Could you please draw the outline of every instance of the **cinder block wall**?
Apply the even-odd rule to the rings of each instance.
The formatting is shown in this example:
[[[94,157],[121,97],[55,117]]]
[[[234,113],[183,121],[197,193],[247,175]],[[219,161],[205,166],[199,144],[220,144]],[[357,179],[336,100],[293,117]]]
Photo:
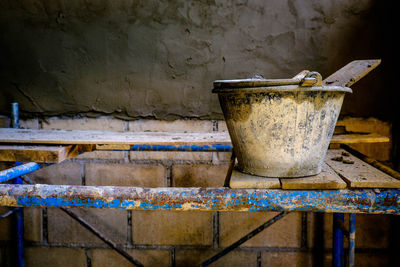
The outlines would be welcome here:
[[[73,209],[86,220],[97,227],[147,266],[197,266],[203,261],[240,238],[276,214],[275,212],[178,212],[156,211],[134,211],[103,209]],[[227,170],[230,153],[226,152],[99,152],[95,151],[33,173],[29,177],[38,183],[55,184],[131,186],[156,187],[221,187]],[[332,214],[304,213],[296,212],[287,216],[212,265],[213,266],[290,266],[331,265],[332,221]],[[57,208],[24,208],[25,221],[26,259],[27,266],[82,266],[89,267],[112,266],[131,266],[124,258],[109,248],[100,240]],[[224,121],[190,120],[164,121],[148,120],[125,121],[107,117],[105,118],[63,118],[33,119],[21,121],[21,127],[26,128],[48,129],[138,131],[205,132],[226,131]],[[389,264],[394,230],[399,220],[392,216],[357,215],[356,242],[356,266],[383,266]],[[0,220],[0,266],[13,266],[13,216]],[[390,125],[373,119],[344,119],[337,124],[347,126],[357,125],[359,131],[371,127],[390,134]],[[368,153],[378,153],[382,160],[387,160],[389,156],[388,148],[361,147]],[[1,117],[2,127],[6,127],[10,120]],[[4,206],[0,208],[1,213],[7,210]],[[0,168],[6,168],[8,164],[2,164]]]

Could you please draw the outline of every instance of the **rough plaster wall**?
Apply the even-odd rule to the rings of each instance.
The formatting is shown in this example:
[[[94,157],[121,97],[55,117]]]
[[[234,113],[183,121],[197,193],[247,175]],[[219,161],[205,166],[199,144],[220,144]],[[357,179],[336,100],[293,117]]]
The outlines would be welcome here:
[[[163,119],[170,119],[179,117],[222,118],[217,96],[211,93],[212,82],[217,79],[244,78],[258,73],[270,78],[290,78],[303,69],[317,70],[325,77],[353,59],[381,57],[374,38],[378,14],[377,1],[321,0],[304,1],[300,0],[236,1],[152,1],[106,0],[98,1],[60,0],[0,1],[0,112],[8,115],[10,102],[19,101],[23,115],[71,115],[82,114],[92,116],[111,114],[121,118],[153,117]],[[344,106],[344,113],[367,116],[378,112],[380,107],[370,108],[380,102],[379,95],[380,77],[379,72],[364,87],[365,96],[352,96],[353,102]]]

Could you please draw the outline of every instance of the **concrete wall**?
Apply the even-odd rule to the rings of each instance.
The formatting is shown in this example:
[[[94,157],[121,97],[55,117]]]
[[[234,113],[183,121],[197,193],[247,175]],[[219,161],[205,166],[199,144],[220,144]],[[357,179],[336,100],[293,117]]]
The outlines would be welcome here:
[[[318,0],[218,1],[135,1],[131,0],[115,1],[53,0],[8,1],[2,0],[0,6],[0,113],[9,114],[9,104],[13,101],[19,102],[24,116],[74,115],[81,114],[92,116],[111,115],[126,119],[145,117],[167,119],[192,117],[206,119],[222,119],[217,97],[211,93],[212,82],[217,79],[245,78],[257,73],[269,78],[290,78],[303,69],[317,70],[325,77],[350,61],[356,59],[381,58],[386,56],[382,38],[385,15],[388,11],[381,1]],[[389,94],[384,91],[382,73],[378,70],[365,82],[355,88],[355,94],[346,100],[343,113],[358,116],[379,116],[385,118],[388,109],[384,103],[390,99]]]

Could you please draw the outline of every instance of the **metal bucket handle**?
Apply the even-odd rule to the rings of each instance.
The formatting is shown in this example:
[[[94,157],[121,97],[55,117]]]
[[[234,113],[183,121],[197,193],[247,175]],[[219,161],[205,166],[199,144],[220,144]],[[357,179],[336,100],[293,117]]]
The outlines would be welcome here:
[[[322,86],[322,77],[320,73],[313,71],[303,71],[301,72],[292,79],[300,79],[299,85],[303,87]]]
[[[218,80],[214,81],[214,89],[243,88],[268,87],[277,86],[281,86],[296,85],[302,87],[311,87],[315,86],[317,87],[322,86],[322,76],[318,72],[312,71],[304,70],[298,74],[290,79],[266,79],[259,75],[255,75],[249,79],[227,80]]]

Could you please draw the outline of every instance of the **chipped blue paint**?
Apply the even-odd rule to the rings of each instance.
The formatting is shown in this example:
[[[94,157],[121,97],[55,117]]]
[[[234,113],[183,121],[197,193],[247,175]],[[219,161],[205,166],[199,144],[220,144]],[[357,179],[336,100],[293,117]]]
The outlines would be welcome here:
[[[145,188],[102,186],[31,185],[13,185],[1,184],[0,189],[0,205],[28,207],[70,207],[93,208],[108,208],[138,210],[195,210],[218,211],[228,210],[235,211],[301,211],[324,212],[355,213],[367,213],[400,214],[400,190],[381,190],[378,194],[373,190],[321,190],[317,191],[307,190],[279,190],[208,188]]]
[[[335,267],[340,267],[344,266],[344,252],[343,248],[344,240],[344,234],[342,230],[338,225],[338,223],[342,224],[343,226],[344,220],[344,214],[342,213],[334,213],[333,216],[333,234],[332,243],[333,253],[332,266]]]
[[[27,174],[37,170],[40,169],[40,165],[36,163],[32,162],[21,165],[19,165],[15,167],[1,171],[0,172],[0,182],[4,182],[14,178],[20,177],[19,176]]]
[[[212,151],[227,152],[232,150],[232,145],[228,144],[228,145],[221,144],[203,145],[161,145],[141,144],[137,144],[139,145],[134,145],[128,150],[135,151],[190,151],[195,152],[204,151]]]

